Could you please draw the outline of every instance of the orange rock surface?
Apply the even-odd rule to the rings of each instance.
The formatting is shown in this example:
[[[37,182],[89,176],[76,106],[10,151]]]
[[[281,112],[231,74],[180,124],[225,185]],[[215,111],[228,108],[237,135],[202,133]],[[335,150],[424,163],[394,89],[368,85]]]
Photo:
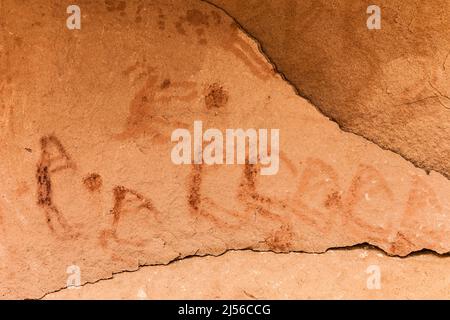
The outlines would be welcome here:
[[[1,89],[0,120],[0,196],[0,297],[5,298],[37,298],[66,286],[69,266],[76,266],[82,274],[82,282],[93,282],[125,270],[135,270],[138,266],[163,264],[192,255],[219,254],[232,250],[323,252],[329,248],[369,243],[392,255],[405,255],[425,248],[440,253],[450,252],[450,182],[439,173],[423,171],[393,152],[383,150],[368,140],[342,130],[297,93],[276,71],[259,49],[257,43],[246,35],[229,16],[207,3],[195,1],[152,2],[136,1],[79,2],[82,18],[82,30],[66,29],[66,3],[28,3],[6,0],[2,3]],[[202,121],[204,128],[216,128],[222,132],[230,128],[280,129],[280,166],[277,175],[260,176],[261,166],[252,164],[232,165],[175,165],[171,159],[171,133],[178,129],[193,130],[194,121]]]

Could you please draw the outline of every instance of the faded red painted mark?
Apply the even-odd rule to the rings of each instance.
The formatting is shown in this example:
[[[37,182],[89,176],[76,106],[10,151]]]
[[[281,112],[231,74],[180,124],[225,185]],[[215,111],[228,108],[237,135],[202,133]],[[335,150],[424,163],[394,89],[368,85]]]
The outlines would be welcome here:
[[[83,179],[83,183],[86,188],[90,191],[92,192],[100,190],[102,186],[103,182],[102,178],[99,174],[95,173],[91,173],[93,174],[90,174]]]
[[[112,222],[111,229],[105,230],[100,233],[99,240],[102,247],[106,248],[110,239],[119,244],[128,245],[139,248],[144,247],[146,243],[146,239],[136,239],[132,240],[119,237],[117,233],[120,223],[127,214],[132,215],[137,213],[142,209],[146,210],[149,214],[149,218],[159,224],[161,223],[159,211],[155,207],[150,199],[147,198],[137,191],[121,186],[116,186],[113,190],[114,203],[113,207],[110,211],[113,217]]]
[[[147,79],[143,87],[138,91],[133,99],[130,103],[129,112],[124,130],[116,137],[119,139],[127,139],[142,136],[149,137],[154,142],[161,144],[167,143],[170,139],[170,135],[173,128],[184,128],[188,126],[187,124],[178,120],[180,109],[185,103],[193,101],[197,95],[196,83],[191,81],[176,81],[166,78],[161,81],[154,68],[148,68],[145,74]],[[126,70],[127,74],[138,71],[139,64],[132,66]]]
[[[205,105],[207,109],[221,109],[226,106],[227,102],[228,102],[229,96],[228,92],[222,86],[217,83],[214,83],[208,87],[207,92],[205,96]]]
[[[51,135],[40,138],[41,156],[37,166],[36,174],[37,188],[37,203],[44,211],[47,224],[52,232],[58,232],[62,235],[66,236],[72,233],[71,228],[64,216],[53,202],[52,197],[53,192],[52,185],[51,175],[57,172],[68,169],[74,169],[75,167],[60,141],[55,136]]]

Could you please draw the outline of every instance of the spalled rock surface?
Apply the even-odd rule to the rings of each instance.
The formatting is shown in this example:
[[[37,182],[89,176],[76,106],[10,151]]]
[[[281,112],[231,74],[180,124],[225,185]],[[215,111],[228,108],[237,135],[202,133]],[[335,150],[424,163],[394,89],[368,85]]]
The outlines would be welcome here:
[[[427,254],[403,258],[389,257],[377,250],[360,248],[360,249],[330,251],[322,254],[291,253],[287,254],[244,252],[230,252],[218,257],[197,257],[175,262],[167,266],[146,267],[136,272],[117,274],[113,279],[86,285],[77,289],[66,289],[44,297],[48,299],[449,299],[450,276],[449,271],[450,258]]]
[[[264,50],[277,67],[296,87],[302,96],[307,97],[326,115],[335,120],[344,129],[361,135],[387,149],[393,150],[422,168],[438,171],[450,178],[450,110],[450,62],[449,58],[450,46],[450,2],[445,0],[429,1],[386,0],[368,1],[290,0],[273,1],[269,0],[208,0],[227,11],[253,36],[260,41]],[[381,8],[381,30],[367,30],[367,6],[376,4]]]
[[[355,135],[343,132],[294,91],[275,71],[258,49],[257,44],[246,36],[229,17],[209,4],[195,1],[151,2],[79,1],[83,17],[81,30],[68,30],[65,26],[67,2],[27,3],[8,0],[2,2],[1,90],[0,189],[0,293],[2,297],[35,298],[66,286],[68,266],[80,267],[83,281],[92,282],[124,270],[133,270],[144,264],[163,264],[190,255],[219,254],[229,249],[251,248],[255,250],[321,252],[331,247],[342,247],[366,242],[378,246],[390,254],[403,255],[426,248],[442,253],[450,251],[449,181],[435,171],[428,175],[399,156]],[[261,177],[259,165],[175,165],[171,160],[171,133],[178,128],[192,129],[195,120],[201,120],[205,129],[250,128],[280,128],[280,169],[277,175]]]

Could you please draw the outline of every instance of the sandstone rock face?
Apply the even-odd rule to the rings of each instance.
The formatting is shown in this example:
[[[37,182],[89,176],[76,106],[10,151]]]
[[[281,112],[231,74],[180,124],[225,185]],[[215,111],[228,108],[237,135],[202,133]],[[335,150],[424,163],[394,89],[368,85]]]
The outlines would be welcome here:
[[[331,251],[321,254],[312,254],[300,253],[278,254],[267,252],[256,253],[247,251],[229,252],[219,257],[197,257],[175,262],[166,266],[156,266],[146,267],[136,272],[113,275],[113,279],[92,284],[88,284],[78,289],[66,289],[44,297],[48,299],[235,299],[404,299],[448,299],[450,295],[448,289],[450,284],[449,259],[427,254],[405,258],[389,257],[377,250],[361,248],[357,249]]]
[[[219,254],[231,249],[322,252],[331,247],[343,247],[367,242],[395,255],[404,255],[425,248],[441,253],[450,252],[449,181],[437,173],[427,174],[395,154],[351,133],[345,133],[294,92],[260,52],[256,43],[243,33],[229,16],[209,4],[195,1],[151,2],[100,2],[80,1],[83,19],[81,30],[68,30],[65,25],[67,3],[31,4],[7,0],[2,2],[2,24],[1,77],[0,200],[0,293],[2,297],[35,298],[66,286],[68,268],[75,266],[81,271],[83,282],[92,282],[124,270],[133,270],[142,265],[162,264],[191,255]],[[223,132],[230,128],[280,129],[280,167],[276,175],[261,175],[262,165],[249,163],[238,165],[177,165],[170,159],[175,143],[171,141],[172,133],[179,128],[193,132],[194,121],[202,121],[204,128],[215,128]]]
[[[450,2],[443,0],[430,2],[397,0],[359,1],[296,0],[264,1],[210,0],[233,16],[249,33],[260,41],[264,50],[277,67],[296,87],[301,95],[311,100],[324,114],[333,119],[344,129],[365,137],[383,147],[394,151],[426,170],[436,170],[450,178],[450,143],[448,137],[450,133],[450,71],[448,55],[450,48],[449,22]],[[377,4],[381,9],[381,30],[368,30],[366,23],[368,5]]]

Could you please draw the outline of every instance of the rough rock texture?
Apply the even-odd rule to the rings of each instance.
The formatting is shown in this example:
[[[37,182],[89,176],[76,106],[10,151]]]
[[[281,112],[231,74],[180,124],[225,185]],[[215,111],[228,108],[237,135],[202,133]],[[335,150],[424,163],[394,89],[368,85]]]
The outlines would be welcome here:
[[[291,253],[287,254],[244,252],[229,252],[219,257],[197,257],[175,262],[167,266],[146,267],[136,272],[117,274],[113,279],[86,285],[78,289],[67,289],[48,295],[45,299],[401,299],[450,299],[450,291],[449,257],[444,258],[429,254],[425,254],[404,258],[389,257],[377,250],[360,248],[360,249],[330,251],[322,254]],[[373,270],[379,270],[379,287],[372,286]]]
[[[281,72],[295,85],[301,95],[311,100],[323,113],[336,121],[344,129],[365,137],[385,148],[395,151],[424,169],[438,171],[450,178],[450,97],[450,35],[447,31],[450,27],[450,2],[446,0],[427,1],[389,0],[365,1],[293,0],[250,0],[245,2],[237,0],[207,0],[224,9],[238,21],[250,34],[260,41],[263,49]],[[373,3],[381,7],[381,30],[367,30],[367,7]]]
[[[84,281],[92,282],[120,271],[136,269],[141,264],[163,264],[190,255],[219,254],[231,249],[322,252],[331,247],[342,247],[367,242],[381,248],[390,254],[403,255],[426,248],[442,253],[450,251],[450,182],[435,171],[428,175],[399,156],[355,135],[343,132],[305,100],[296,95],[294,89],[277,74],[252,40],[244,34],[230,18],[209,4],[195,1],[152,2],[134,1],[79,2],[82,12],[82,30],[70,31],[65,26],[67,3],[63,1],[26,3],[4,0],[1,7],[2,35],[1,57],[0,152],[0,277],[2,297],[35,298],[66,286],[68,265],[79,265]],[[257,165],[174,165],[170,158],[172,143],[169,136],[177,128],[191,129],[195,120],[202,120],[205,128],[280,128],[281,171],[275,176],[261,176]]]

